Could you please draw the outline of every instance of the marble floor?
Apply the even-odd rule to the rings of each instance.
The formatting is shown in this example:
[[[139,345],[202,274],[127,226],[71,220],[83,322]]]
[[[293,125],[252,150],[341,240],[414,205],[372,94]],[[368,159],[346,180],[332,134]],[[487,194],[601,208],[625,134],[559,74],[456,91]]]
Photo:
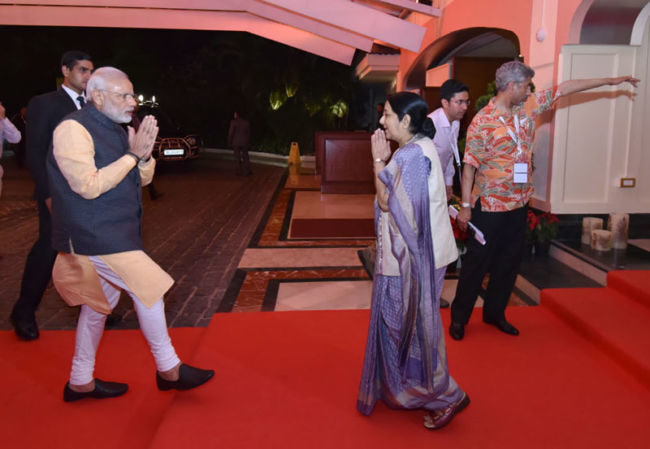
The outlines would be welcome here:
[[[286,182],[274,198],[256,234],[238,264],[237,270],[218,312],[237,312],[366,309],[370,307],[372,284],[357,255],[358,251],[373,243],[374,235],[361,238],[336,236],[336,229],[328,238],[292,238],[291,231],[292,223],[296,220],[335,220],[327,223],[334,223],[338,220],[374,220],[374,195],[324,195],[319,192],[319,176],[295,173],[288,175]],[[457,284],[457,273],[448,273],[441,296],[452,302]],[[509,304],[517,306],[528,305],[526,301],[513,293]],[[483,302],[480,297],[476,307],[481,307]]]

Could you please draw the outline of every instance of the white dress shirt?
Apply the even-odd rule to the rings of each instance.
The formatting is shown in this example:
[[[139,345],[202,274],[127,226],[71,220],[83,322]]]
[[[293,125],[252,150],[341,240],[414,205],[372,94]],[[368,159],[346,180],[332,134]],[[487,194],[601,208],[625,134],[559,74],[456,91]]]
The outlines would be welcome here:
[[[427,116],[433,120],[436,131],[433,141],[439,155],[446,185],[449,186],[453,185],[453,177],[455,172],[454,161],[454,152],[458,151],[457,146],[460,124],[457,119],[450,123],[442,107],[440,107]]]
[[[21,139],[21,133],[15,126],[8,118],[3,118],[5,119],[0,120],[0,159],[2,158],[3,148],[3,143],[5,139],[10,143],[18,143]],[[2,192],[2,179],[4,171],[0,164],[0,196]]]
[[[3,149],[3,141],[5,140],[10,143],[16,143],[20,142],[21,138],[21,133],[15,126],[8,118],[3,118],[5,119],[0,120],[0,158],[2,157]]]
[[[66,93],[70,96],[74,103],[77,109],[81,109],[82,105],[79,103],[78,98],[80,96],[84,96],[84,93],[80,94],[71,89],[64,85],[60,85]]]

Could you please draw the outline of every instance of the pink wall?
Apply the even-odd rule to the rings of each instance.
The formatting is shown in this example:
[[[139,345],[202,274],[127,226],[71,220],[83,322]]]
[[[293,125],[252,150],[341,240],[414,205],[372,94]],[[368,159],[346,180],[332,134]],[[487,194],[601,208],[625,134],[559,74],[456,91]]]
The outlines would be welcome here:
[[[497,8],[494,2],[479,0],[455,0],[446,7],[439,19],[433,19],[427,23],[427,29],[421,49],[425,49],[439,38],[452,32],[464,29],[477,27],[498,28],[508,29],[517,35],[523,55],[527,56],[525,52],[529,48],[530,20],[532,5],[532,1],[520,0],[500,0]],[[417,57],[416,53],[403,50],[400,62],[400,73],[398,77],[398,91],[404,87],[404,76],[409,73]]]
[[[444,10],[440,18],[431,20],[426,24],[427,29],[421,50],[426,48],[441,37],[453,32],[464,29],[478,27],[509,29],[518,37],[520,45],[520,51],[525,61],[529,61],[530,55],[531,37],[533,33],[531,22],[533,7],[533,0],[501,0],[497,2],[492,2],[480,0],[454,0]],[[578,8],[583,4],[590,5],[594,0],[558,0],[557,22],[554,30],[547,26],[547,33],[549,37],[555,35],[555,52],[554,63],[557,64],[562,45],[576,42],[569,42],[570,33],[573,19]],[[418,55],[414,52],[402,51],[402,56],[400,60],[400,71],[398,75],[398,90],[404,89],[404,77],[409,74]]]
[[[497,2],[477,0],[455,0],[446,9],[441,17],[441,36],[460,29],[476,27],[501,28],[510,30],[516,34],[519,39],[522,54],[526,59],[529,45],[530,33],[530,23],[532,4],[532,0],[501,0]]]
[[[557,19],[556,38],[555,63],[557,64],[559,55],[561,51],[562,46],[566,44],[575,44],[579,43],[580,29],[583,22],[573,23],[575,15],[579,8],[586,10],[592,4],[594,0],[561,0],[560,10]]]

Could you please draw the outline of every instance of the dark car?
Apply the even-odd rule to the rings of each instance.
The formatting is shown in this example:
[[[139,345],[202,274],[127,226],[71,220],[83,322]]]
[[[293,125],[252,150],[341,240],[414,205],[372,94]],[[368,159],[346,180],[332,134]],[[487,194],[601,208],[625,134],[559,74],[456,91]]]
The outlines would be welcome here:
[[[200,147],[203,145],[201,137],[197,134],[189,134],[184,132],[169,115],[162,110],[159,106],[141,105],[138,109],[137,114],[140,119],[147,115],[152,115],[157,118],[159,129],[159,134],[152,153],[155,158],[162,161],[182,161],[198,157]]]

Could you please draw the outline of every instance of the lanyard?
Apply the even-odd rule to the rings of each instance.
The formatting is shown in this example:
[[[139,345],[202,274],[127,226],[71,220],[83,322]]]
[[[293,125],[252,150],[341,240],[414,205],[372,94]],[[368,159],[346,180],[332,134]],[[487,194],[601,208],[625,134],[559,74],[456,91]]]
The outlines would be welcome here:
[[[523,153],[520,135],[520,122],[518,114],[514,114],[513,123],[514,121],[516,134],[507,125],[505,120],[502,116],[498,117],[517,146],[517,157],[514,163],[513,172],[513,180],[516,186],[518,184],[522,185],[519,190],[520,201],[523,201],[523,185],[529,182],[528,177],[528,169],[529,171],[528,163],[522,163]],[[517,162],[518,159],[521,162]]]
[[[517,113],[516,115],[515,113],[513,121],[515,125],[515,129],[516,133],[512,131],[512,129],[507,126],[505,119],[501,115],[498,119],[502,122],[508,133],[515,143],[516,143],[518,152],[518,157],[520,157],[523,152],[521,144],[520,131],[520,121]]]
[[[462,185],[461,165],[457,140],[454,139],[454,134],[450,127],[450,132],[448,135],[448,139],[450,143],[455,161],[458,168],[458,175],[460,184]]]

